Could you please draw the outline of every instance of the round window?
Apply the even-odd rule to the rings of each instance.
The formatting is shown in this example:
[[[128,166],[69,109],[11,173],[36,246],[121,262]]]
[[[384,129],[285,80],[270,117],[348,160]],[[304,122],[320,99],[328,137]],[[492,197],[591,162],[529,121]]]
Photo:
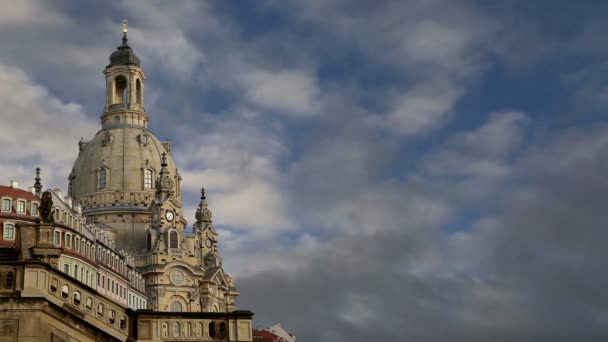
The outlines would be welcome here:
[[[183,272],[180,270],[173,270],[171,273],[170,277],[171,281],[174,285],[179,285],[183,284],[185,277],[184,272]]]

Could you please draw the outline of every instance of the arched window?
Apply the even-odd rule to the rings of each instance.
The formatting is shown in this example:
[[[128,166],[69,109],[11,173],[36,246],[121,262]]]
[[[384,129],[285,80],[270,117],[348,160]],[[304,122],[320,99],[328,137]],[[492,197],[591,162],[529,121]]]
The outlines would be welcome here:
[[[219,325],[219,334],[218,338],[221,339],[225,339],[226,337],[226,332],[227,334],[226,328],[226,324],[223,322],[222,321]]]
[[[177,231],[173,230],[171,232],[170,230],[169,236],[170,248],[178,248],[178,235]]]
[[[61,298],[65,300],[66,299],[68,298],[69,294],[69,289],[68,285],[63,285],[61,291]]]
[[[81,295],[79,291],[75,291],[73,295],[73,301],[74,305],[79,306],[81,301]]]
[[[5,223],[4,225],[3,238],[5,240],[14,240],[15,236],[15,227],[14,225],[9,223]]]
[[[24,214],[25,214],[26,210],[26,202],[21,200],[17,202],[17,213]]]
[[[101,189],[105,189],[107,185],[107,169],[103,168],[99,170],[99,177],[98,188]]]
[[[152,184],[153,174],[151,169],[145,169],[144,172],[144,188],[147,189],[152,189]]]
[[[216,335],[215,324],[214,322],[209,322],[208,328],[209,336],[210,338],[215,339]]]
[[[139,79],[137,79],[136,82],[136,102],[138,105],[142,105],[142,94],[141,83]]]
[[[150,251],[152,250],[152,236],[150,232],[148,232],[147,237],[147,250]]]
[[[56,230],[57,231],[54,231],[53,239],[53,243],[58,246],[62,245],[61,244],[61,232]]]
[[[118,76],[115,80],[115,93],[114,104],[121,104],[125,105],[127,100],[126,92],[127,86],[127,82],[125,77],[123,76]]]
[[[182,310],[182,304],[180,302],[176,301],[175,301],[171,303],[170,307],[170,311],[173,312],[181,312]]]
[[[109,318],[108,320],[109,324],[113,325],[115,322],[116,314],[115,310],[110,310],[109,313]]]
[[[11,211],[11,199],[3,199],[2,202],[2,211]]]

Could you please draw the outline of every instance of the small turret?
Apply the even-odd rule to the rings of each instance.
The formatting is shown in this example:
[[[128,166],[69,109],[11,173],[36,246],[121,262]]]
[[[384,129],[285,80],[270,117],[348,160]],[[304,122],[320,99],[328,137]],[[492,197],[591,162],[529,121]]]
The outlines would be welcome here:
[[[36,174],[34,187],[35,191],[35,195],[39,197],[41,196],[42,185],[40,182],[41,178],[40,177],[40,169],[38,166],[36,169]]]

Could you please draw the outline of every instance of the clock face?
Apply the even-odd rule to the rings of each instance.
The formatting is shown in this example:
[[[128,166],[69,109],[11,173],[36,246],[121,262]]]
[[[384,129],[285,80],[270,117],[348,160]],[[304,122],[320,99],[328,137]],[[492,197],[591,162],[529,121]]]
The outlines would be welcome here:
[[[165,217],[169,222],[173,221],[174,217],[174,213],[172,211],[168,210],[165,215]]]
[[[209,238],[207,238],[205,242],[205,244],[207,248],[211,248],[213,244],[212,240]]]

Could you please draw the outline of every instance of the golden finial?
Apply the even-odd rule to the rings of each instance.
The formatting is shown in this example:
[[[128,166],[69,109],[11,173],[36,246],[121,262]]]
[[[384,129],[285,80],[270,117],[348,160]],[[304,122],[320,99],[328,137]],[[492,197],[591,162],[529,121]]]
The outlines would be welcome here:
[[[124,19],[122,22],[123,26],[123,34],[126,34],[127,32],[127,26],[128,20]]]

